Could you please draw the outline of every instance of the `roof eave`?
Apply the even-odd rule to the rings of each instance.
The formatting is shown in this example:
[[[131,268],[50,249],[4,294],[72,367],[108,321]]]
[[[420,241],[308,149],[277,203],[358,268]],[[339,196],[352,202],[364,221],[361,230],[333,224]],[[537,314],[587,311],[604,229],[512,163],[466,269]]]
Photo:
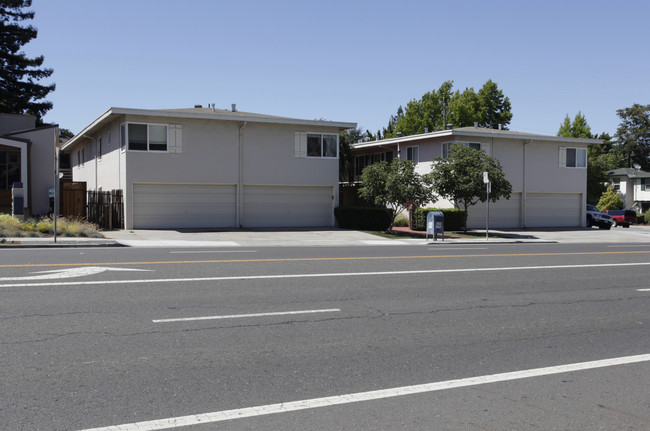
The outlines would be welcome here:
[[[109,117],[115,115],[130,115],[147,116],[169,118],[182,118],[249,122],[275,124],[283,124],[307,126],[328,127],[338,128],[340,130],[353,129],[357,127],[357,123],[340,122],[317,120],[306,120],[278,117],[260,117],[245,114],[236,116],[218,113],[200,113],[158,110],[152,110],[128,108],[111,107],[90,124],[84,128],[81,132],[64,144],[63,151],[75,145],[77,141],[89,133],[96,127],[102,123]]]
[[[592,145],[601,144],[605,141],[598,139],[572,138],[531,134],[515,132],[500,133],[492,131],[486,132],[479,129],[475,131],[466,129],[449,129],[425,134],[411,135],[403,137],[386,139],[382,140],[352,144],[351,147],[355,149],[371,148],[377,146],[381,146],[418,141],[426,139],[453,136],[463,136],[489,138],[516,139],[539,141],[560,142],[587,145]]]

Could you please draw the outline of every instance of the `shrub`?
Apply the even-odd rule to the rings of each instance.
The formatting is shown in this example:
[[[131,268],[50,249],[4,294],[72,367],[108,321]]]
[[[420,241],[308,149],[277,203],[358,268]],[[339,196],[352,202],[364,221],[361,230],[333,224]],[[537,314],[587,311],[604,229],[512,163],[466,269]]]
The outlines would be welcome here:
[[[47,234],[52,233],[54,232],[53,225],[52,221],[45,219],[43,219],[37,223],[36,227],[39,232]]]
[[[426,225],[427,215],[429,211],[442,211],[444,218],[444,231],[456,231],[463,230],[466,214],[464,210],[453,208],[438,209],[434,208],[419,208],[415,210],[414,223],[413,229],[416,230],[422,231],[426,230]]]
[[[393,226],[402,227],[407,227],[409,226],[409,222],[408,218],[402,215],[396,217],[394,221]]]
[[[7,230],[20,229],[21,221],[18,219],[13,217],[9,214],[0,214],[0,225],[4,227]]]
[[[349,229],[380,231],[384,231],[390,227],[391,223],[391,216],[387,209],[375,207],[337,207],[334,212],[339,227]]]

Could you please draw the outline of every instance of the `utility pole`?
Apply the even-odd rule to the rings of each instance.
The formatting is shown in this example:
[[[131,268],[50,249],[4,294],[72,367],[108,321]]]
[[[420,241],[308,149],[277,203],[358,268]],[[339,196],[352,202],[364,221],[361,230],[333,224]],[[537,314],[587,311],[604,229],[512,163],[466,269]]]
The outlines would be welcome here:
[[[447,120],[446,122],[447,112],[447,105],[446,100],[447,99],[443,98],[443,130],[445,130],[447,126]]]

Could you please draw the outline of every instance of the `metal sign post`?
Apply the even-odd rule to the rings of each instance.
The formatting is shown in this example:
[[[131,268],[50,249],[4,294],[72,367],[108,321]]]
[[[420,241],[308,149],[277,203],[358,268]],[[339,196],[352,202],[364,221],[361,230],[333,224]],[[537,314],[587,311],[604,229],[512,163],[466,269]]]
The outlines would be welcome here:
[[[486,209],[486,242],[489,238],[489,197],[491,186],[490,188],[490,183],[487,171],[483,171],[483,181],[486,185],[487,202]]]

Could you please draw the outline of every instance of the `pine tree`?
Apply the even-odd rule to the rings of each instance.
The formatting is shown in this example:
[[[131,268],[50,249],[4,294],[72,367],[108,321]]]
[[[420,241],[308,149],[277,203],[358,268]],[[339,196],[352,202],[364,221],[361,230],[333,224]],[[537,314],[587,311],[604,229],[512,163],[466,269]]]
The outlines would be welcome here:
[[[26,44],[37,37],[37,29],[30,25],[25,26],[20,23],[24,21],[33,19],[35,12],[24,9],[31,6],[32,0],[0,0],[0,112],[5,113],[29,114],[37,116],[38,124],[42,123],[42,116],[53,107],[51,102],[43,99],[55,88],[55,84],[41,85],[38,81],[51,76],[54,70],[47,68],[42,68],[44,57],[28,58],[21,48]]]

